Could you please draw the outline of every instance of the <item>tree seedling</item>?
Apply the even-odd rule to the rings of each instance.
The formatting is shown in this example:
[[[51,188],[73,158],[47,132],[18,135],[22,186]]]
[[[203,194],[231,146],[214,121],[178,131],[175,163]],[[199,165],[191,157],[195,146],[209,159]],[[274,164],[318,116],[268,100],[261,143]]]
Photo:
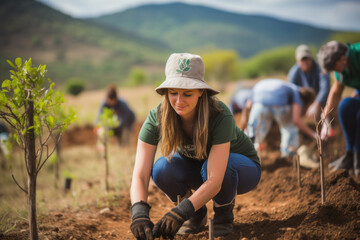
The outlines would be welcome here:
[[[109,191],[109,187],[108,178],[109,174],[108,153],[108,137],[113,135],[113,129],[119,126],[121,124],[120,123],[116,115],[115,113],[114,115],[114,110],[108,108],[104,108],[99,118],[99,124],[97,133],[98,137],[98,139],[103,146],[103,156],[105,167],[105,185],[106,191]]]
[[[55,96],[53,88],[54,84],[51,80],[46,78],[46,65],[41,65],[33,68],[31,58],[23,63],[22,58],[16,58],[14,63],[8,60],[8,62],[15,70],[10,71],[10,80],[4,80],[1,87],[0,96],[0,117],[10,125],[14,130],[12,137],[24,152],[27,177],[27,187],[20,186],[13,173],[12,176],[18,187],[26,193],[28,201],[28,207],[30,238],[32,240],[38,240],[38,234],[36,212],[36,181],[38,173],[54,151],[57,144],[59,143],[62,133],[75,118],[75,113],[69,114],[65,119],[56,119],[55,114],[64,100],[62,95]],[[60,134],[53,134],[58,131]]]

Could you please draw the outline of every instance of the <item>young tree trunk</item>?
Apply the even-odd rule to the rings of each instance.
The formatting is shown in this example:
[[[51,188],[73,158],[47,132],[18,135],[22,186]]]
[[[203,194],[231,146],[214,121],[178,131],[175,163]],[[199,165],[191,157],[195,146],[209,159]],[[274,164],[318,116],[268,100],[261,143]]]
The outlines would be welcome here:
[[[55,170],[54,168],[55,174],[55,185],[56,189],[58,187],[59,177],[59,172],[61,164],[62,159],[60,158],[62,157],[61,154],[61,150],[60,141],[57,145],[56,143],[56,150],[57,160],[55,164]],[[56,138],[57,140],[59,136],[57,136]]]
[[[104,137],[104,156],[103,156],[105,163],[105,185],[106,191],[109,191],[108,174],[109,176],[108,157],[107,151],[108,151],[107,147],[108,149],[107,140],[107,134],[108,134],[106,130]]]
[[[35,141],[34,129],[29,129],[29,127],[34,126],[34,106],[33,101],[28,101],[25,107],[26,121],[26,126],[28,130],[25,136],[25,158],[28,169],[28,182],[27,186],[28,196],[28,212],[29,218],[30,240],[38,240],[37,222],[36,209],[36,180],[37,176],[36,169]]]

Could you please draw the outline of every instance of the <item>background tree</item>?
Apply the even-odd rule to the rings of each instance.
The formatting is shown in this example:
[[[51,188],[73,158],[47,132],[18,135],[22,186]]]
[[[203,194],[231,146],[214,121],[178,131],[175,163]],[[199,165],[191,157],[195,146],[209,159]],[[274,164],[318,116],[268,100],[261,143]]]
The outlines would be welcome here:
[[[53,83],[45,77],[46,71],[46,65],[41,65],[33,68],[31,58],[23,63],[22,58],[15,58],[15,64],[10,61],[7,62],[16,70],[11,70],[10,79],[3,81],[0,94],[0,117],[8,123],[14,130],[13,136],[16,141],[23,150],[25,158],[25,164],[27,172],[27,187],[21,186],[13,175],[14,182],[26,193],[28,200],[28,207],[30,238],[32,240],[37,240],[38,236],[36,212],[36,181],[38,173],[54,151],[56,146],[60,140],[61,134],[54,134],[55,131],[63,132],[66,128],[73,120],[75,115],[71,114],[66,118],[60,120],[55,118],[54,115],[59,109],[60,105],[64,100],[62,95],[54,95]]]

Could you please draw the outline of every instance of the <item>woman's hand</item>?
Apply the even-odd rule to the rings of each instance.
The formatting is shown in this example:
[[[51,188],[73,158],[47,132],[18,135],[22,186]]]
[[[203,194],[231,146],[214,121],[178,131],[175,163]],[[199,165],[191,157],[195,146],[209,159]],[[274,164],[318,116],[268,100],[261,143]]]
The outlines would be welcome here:
[[[321,133],[320,134],[321,140],[327,140],[329,136],[330,137],[334,136],[334,129],[332,127],[330,119],[327,117],[326,117],[321,129]]]
[[[138,240],[154,240],[153,236],[152,231],[154,225],[150,219],[149,214],[150,208],[151,208],[146,202],[140,201],[141,202],[134,203],[131,208],[132,224],[131,222],[130,228],[133,234],[136,238]]]
[[[153,236],[156,238],[162,236],[165,238],[168,238],[173,239],[175,235],[178,231],[184,222],[194,215],[195,211],[194,207],[190,200],[186,198],[178,205],[178,206],[172,209],[167,213],[158,221],[154,227],[153,232]]]

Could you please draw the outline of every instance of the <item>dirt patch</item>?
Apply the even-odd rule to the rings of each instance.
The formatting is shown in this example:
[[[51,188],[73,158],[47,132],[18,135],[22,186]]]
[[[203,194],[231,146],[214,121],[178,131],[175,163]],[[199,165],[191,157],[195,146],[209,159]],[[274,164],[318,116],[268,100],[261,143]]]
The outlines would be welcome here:
[[[256,189],[246,194],[237,196],[234,211],[235,220],[233,232],[225,237],[216,239],[236,240],[243,239],[262,239],[266,240],[287,239],[360,239],[360,181],[343,170],[330,173],[326,167],[325,174],[325,203],[321,205],[321,193],[319,169],[309,170],[301,168],[301,188],[299,188],[297,174],[290,159],[281,158],[277,145],[273,143],[279,143],[279,139],[273,137],[272,143],[268,145],[261,151],[262,167],[262,178]],[[129,229],[130,221],[130,201],[129,192],[126,188],[121,194],[114,199],[107,201],[106,207],[97,207],[96,203],[77,210],[69,209],[49,213],[38,217],[40,239],[134,239]],[[151,212],[151,218],[155,222],[173,207],[169,200],[154,185],[150,185],[149,202],[152,207]],[[69,145],[77,143],[86,144],[93,144],[92,129],[87,126],[82,128],[72,130],[64,136],[64,141]],[[325,165],[334,159],[343,149],[344,144],[341,133],[338,129],[335,138],[329,140],[324,146],[325,158]],[[16,228],[9,233],[0,237],[0,239],[13,240],[28,239],[28,224],[23,221],[17,223]],[[208,239],[208,231],[206,230],[198,234],[185,236],[175,236],[177,240],[188,239]],[[207,205],[209,212],[212,205],[210,201]],[[84,136],[87,140],[79,140],[80,136]],[[94,195],[94,202],[98,200]]]
[[[97,141],[97,137],[93,125],[88,124],[88,125],[83,126],[79,126],[77,125],[70,128],[64,133],[61,139],[61,146],[66,148],[67,147],[72,147],[82,145],[96,145]],[[133,132],[131,135],[130,143],[133,145],[137,143],[137,137],[142,125],[142,122],[136,122],[133,127]]]
[[[94,127],[91,125],[87,125],[83,126],[75,126],[67,130],[63,135],[61,141],[61,146],[64,147],[74,146],[81,145],[95,145],[97,140],[97,139],[96,135],[94,131]]]

